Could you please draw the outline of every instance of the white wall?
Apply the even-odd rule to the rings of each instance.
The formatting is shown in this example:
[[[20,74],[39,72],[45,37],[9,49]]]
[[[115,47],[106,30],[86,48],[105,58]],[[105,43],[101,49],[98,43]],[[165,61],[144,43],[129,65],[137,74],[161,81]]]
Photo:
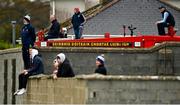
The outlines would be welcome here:
[[[80,11],[84,11],[89,8],[99,3],[99,0],[54,0],[55,2],[55,9],[56,7],[55,11],[57,18],[60,22],[62,22],[66,20],[66,19],[71,17],[74,13],[74,8],[76,7],[80,8]],[[52,8],[52,4],[53,6],[52,0],[51,2],[51,10]],[[52,10],[51,11],[52,14]]]

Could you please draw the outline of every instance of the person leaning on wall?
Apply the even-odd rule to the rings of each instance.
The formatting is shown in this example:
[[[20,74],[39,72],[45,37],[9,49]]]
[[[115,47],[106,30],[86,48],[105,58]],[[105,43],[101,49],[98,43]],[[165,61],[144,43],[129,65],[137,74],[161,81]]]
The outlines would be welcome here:
[[[96,57],[96,66],[95,73],[102,74],[103,75],[107,75],[107,71],[105,65],[105,59],[103,54]]]
[[[54,69],[53,72],[53,78],[56,79],[58,77],[74,77],[75,75],[71,65],[69,61],[65,55],[64,53],[59,53],[61,54],[58,54],[53,62]]]

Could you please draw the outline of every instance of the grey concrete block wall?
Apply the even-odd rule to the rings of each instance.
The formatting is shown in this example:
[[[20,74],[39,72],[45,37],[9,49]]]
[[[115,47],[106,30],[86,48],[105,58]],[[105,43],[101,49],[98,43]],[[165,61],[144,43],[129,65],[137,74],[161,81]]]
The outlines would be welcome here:
[[[52,63],[57,54],[63,52],[67,56],[71,63],[76,75],[85,74],[90,74],[94,73],[95,68],[95,59],[98,55],[103,54],[105,55],[107,71],[108,70],[108,75],[180,75],[180,70],[179,72],[180,66],[179,67],[180,59],[180,43],[164,43],[164,44],[156,46],[156,47],[148,49],[134,49],[126,48],[128,49],[120,48],[78,48],[40,48],[39,51],[42,55],[45,68],[45,73],[47,74],[51,74],[52,72]],[[0,78],[0,83],[1,81],[0,88],[0,92],[2,95],[2,97],[0,97],[0,102],[1,104],[6,103],[10,104],[14,102],[19,103],[23,103],[22,97],[15,97],[14,98],[13,93],[18,86],[18,76],[20,72],[23,68],[23,64],[21,52],[21,49],[10,49],[12,50],[8,50],[0,51],[0,63],[1,67],[0,68],[0,72],[2,75]],[[169,57],[168,56],[170,55],[161,55],[161,57],[165,56],[165,62],[161,62],[159,58],[160,58],[159,51],[162,50],[166,52],[166,51],[170,50],[172,52]],[[167,57],[169,58],[173,57],[172,61],[173,63],[169,65],[165,65],[170,61],[166,61],[166,57]],[[170,74],[166,73],[166,70],[169,70],[168,67],[173,70],[173,74]],[[164,68],[163,73],[161,74],[158,73],[160,67]],[[15,59],[16,66],[14,68],[13,65],[13,59]],[[4,66],[4,64],[7,59],[7,67]]]
[[[106,58],[105,64],[107,71],[109,75],[173,75],[180,75],[179,69],[180,69],[179,63],[180,61],[179,57],[180,53],[180,48],[178,43],[173,43],[175,44],[169,47],[168,48],[168,44],[161,45],[157,47],[155,47],[151,49],[125,49],[117,48],[113,49],[99,48],[98,49],[94,48],[43,48],[39,50],[42,55],[44,60],[44,64],[46,69],[45,73],[47,74],[51,74],[52,72],[53,66],[52,68],[52,63],[54,59],[58,53],[65,53],[66,56],[70,61],[74,70],[76,75],[83,74],[92,74],[96,68],[95,63],[95,59],[98,55],[103,54],[105,55],[105,60]],[[172,54],[170,54],[170,56],[171,60],[167,59],[168,55],[166,51],[168,51],[170,50]],[[158,52],[161,50],[165,51],[165,55],[164,55]]]
[[[52,79],[52,76],[46,76],[42,75],[31,77],[28,86],[28,91],[24,98],[24,104],[180,104],[180,96],[179,92],[180,86],[179,82],[180,80],[179,76],[127,76],[119,75],[121,76],[108,75],[106,76],[95,74],[91,75],[80,75],[74,78],[64,78]]]
[[[176,104],[180,103],[179,97],[180,99],[179,92],[180,86],[179,81],[174,81],[168,80],[164,81],[158,80],[102,80],[104,79],[99,80],[93,79],[94,80],[90,80],[87,82],[88,92],[88,99],[87,104],[102,104],[106,103],[107,104]]]
[[[13,95],[13,94],[15,90],[15,88],[16,90],[18,86],[17,82],[18,84],[18,75],[23,69],[23,65],[22,58],[21,49],[9,49],[11,50],[6,50],[0,51],[0,66],[1,64],[0,71],[1,74],[0,79],[1,84],[0,87],[0,92],[2,96],[0,98],[0,104],[10,104],[21,103],[22,99],[19,99]],[[5,63],[6,65],[6,66],[4,65]]]
[[[118,2],[112,6],[101,12],[94,17],[88,20],[84,27],[84,34],[92,35],[96,35],[100,34],[101,35],[105,33],[105,32],[109,32],[112,34],[118,35],[123,34],[123,25],[127,25],[128,26],[132,24],[134,27],[138,27],[137,28],[135,31],[135,35],[139,35],[137,34],[140,33],[144,35],[157,35],[158,33],[157,28],[155,24],[156,21],[161,20],[161,14],[158,9],[158,7],[162,5],[166,6],[169,11],[174,15],[176,22],[176,28],[180,29],[180,11],[178,11],[169,6],[164,4],[158,0],[119,0],[119,2]],[[69,34],[74,34],[73,31],[73,29],[69,29]],[[130,34],[130,32],[127,28],[127,34]],[[180,31],[179,32],[178,30],[177,35],[180,35]]]

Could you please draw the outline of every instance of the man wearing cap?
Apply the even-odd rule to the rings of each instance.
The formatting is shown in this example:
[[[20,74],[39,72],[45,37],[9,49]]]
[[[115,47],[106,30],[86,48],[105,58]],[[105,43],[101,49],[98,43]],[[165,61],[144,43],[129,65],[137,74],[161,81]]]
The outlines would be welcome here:
[[[158,30],[159,35],[166,35],[165,31],[165,27],[173,26],[174,28],[175,24],[175,20],[172,14],[163,6],[162,6],[160,7],[159,8],[160,12],[162,13],[162,17],[163,19],[159,21],[156,22]]]
[[[107,71],[104,65],[105,59],[104,60],[104,55],[99,55],[101,56],[97,56],[96,59],[96,67],[97,67],[95,71],[95,73],[102,74],[103,75],[107,75]]]
[[[69,61],[66,57],[64,53],[61,53],[57,55],[56,58],[53,63],[55,64],[53,64],[55,69],[53,72],[53,78],[56,79],[58,77],[74,77],[75,75],[73,70]]]
[[[28,69],[23,70],[22,73],[19,74],[19,86],[18,90],[13,94],[16,95],[21,95],[25,93],[26,91],[26,87],[29,76],[31,76],[41,74],[44,72],[44,68],[41,56],[38,52],[39,51],[35,49],[31,49],[30,52],[30,56],[32,60],[32,67]]]
[[[34,43],[36,38],[35,31],[34,27],[30,24],[30,21],[31,19],[29,15],[25,15],[23,21],[24,25],[21,30],[21,34],[22,48],[22,53],[24,64],[24,69],[29,69],[30,67],[30,59],[29,48],[34,46]]]
[[[74,8],[74,15],[72,17],[71,23],[72,23],[74,31],[75,37],[75,39],[80,39],[82,35],[83,27],[84,23],[85,25],[86,20],[84,16],[80,11],[79,8]]]
[[[45,36],[45,41],[49,40],[47,39],[58,38],[59,37],[60,31],[60,25],[55,16],[56,15],[50,15],[51,26],[47,34],[49,35],[46,37]]]

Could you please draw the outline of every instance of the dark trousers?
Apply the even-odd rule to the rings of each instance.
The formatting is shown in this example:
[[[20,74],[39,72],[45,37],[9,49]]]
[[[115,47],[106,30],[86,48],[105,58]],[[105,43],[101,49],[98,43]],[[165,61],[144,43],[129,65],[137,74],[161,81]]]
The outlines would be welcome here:
[[[29,69],[30,67],[30,60],[29,47],[28,45],[23,45],[22,48],[22,55],[24,63],[24,69]]]
[[[80,39],[82,35],[83,30],[83,26],[79,26],[78,28],[74,28],[75,39]]]
[[[25,88],[26,89],[27,82],[30,75],[29,74],[25,75],[24,74],[20,74],[19,77],[19,89]]]
[[[165,27],[168,27],[167,23],[159,23],[157,24],[158,30],[159,35],[166,35],[165,31]]]

